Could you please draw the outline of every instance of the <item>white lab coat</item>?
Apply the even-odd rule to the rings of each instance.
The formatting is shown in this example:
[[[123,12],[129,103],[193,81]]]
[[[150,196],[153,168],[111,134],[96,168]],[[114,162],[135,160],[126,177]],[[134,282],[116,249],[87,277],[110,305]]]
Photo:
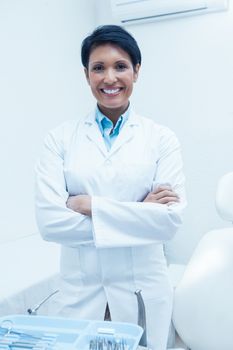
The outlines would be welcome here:
[[[66,122],[51,132],[46,138],[44,152],[36,168],[36,215],[39,228],[44,240],[61,243],[61,286],[54,305],[57,315],[91,319],[103,319],[106,304],[108,300],[112,321],[137,322],[137,302],[134,291],[140,288],[146,305],[148,341],[153,350],[162,350],[166,348],[167,335],[170,322],[172,306],[172,290],[168,276],[167,266],[163,251],[163,243],[173,237],[181,223],[181,214],[185,204],[184,181],[179,143],[173,132],[149,119],[140,116],[131,111],[128,119],[114,143],[111,149],[107,151],[103,138],[95,121],[95,112],[90,113],[87,117],[78,121]],[[155,203],[142,203],[143,198],[156,186],[168,182],[180,197],[180,203],[169,206]],[[65,207],[69,195],[86,194],[92,196],[92,218],[75,212]]]

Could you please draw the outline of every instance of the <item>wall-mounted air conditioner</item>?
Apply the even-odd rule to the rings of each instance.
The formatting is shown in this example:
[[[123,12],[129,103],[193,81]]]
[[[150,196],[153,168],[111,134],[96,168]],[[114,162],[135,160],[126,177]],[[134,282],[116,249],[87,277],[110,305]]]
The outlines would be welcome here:
[[[219,11],[226,10],[228,9],[228,4],[229,0],[111,0],[112,13],[114,17],[120,24],[125,25],[133,24],[137,23],[150,22],[157,20],[166,19],[185,16],[189,15],[202,14]]]

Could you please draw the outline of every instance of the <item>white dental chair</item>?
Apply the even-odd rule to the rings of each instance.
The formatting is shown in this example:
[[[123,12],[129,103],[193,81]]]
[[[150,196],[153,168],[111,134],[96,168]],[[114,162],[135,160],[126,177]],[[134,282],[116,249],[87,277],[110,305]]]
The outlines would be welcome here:
[[[185,270],[182,278],[175,289],[174,303],[173,322],[180,337],[191,350],[233,350],[233,228],[229,227],[211,231],[205,234],[200,241],[191,258]],[[219,214],[223,219],[228,221],[233,222],[233,171],[222,177],[218,184],[216,196],[216,207]]]

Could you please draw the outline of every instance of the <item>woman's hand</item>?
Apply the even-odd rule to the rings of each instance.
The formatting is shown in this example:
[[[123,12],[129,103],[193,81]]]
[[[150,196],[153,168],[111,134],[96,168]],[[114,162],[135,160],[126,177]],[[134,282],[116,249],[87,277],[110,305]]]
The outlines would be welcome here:
[[[70,196],[67,201],[66,204],[67,208],[84,215],[91,217],[92,214],[91,209],[91,196],[87,195],[77,195],[75,196]]]
[[[176,202],[179,202],[179,197],[174,190],[172,190],[171,186],[167,185],[161,185],[153,191],[148,193],[148,194],[144,200],[142,201],[145,202],[150,202],[164,204],[170,205]]]

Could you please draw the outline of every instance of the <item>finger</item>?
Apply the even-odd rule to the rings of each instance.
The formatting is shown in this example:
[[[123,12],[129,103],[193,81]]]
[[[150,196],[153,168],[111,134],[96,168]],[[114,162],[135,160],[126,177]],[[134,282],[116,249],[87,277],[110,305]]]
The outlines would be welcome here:
[[[177,193],[171,190],[165,190],[160,192],[159,192],[155,194],[153,194],[158,200],[165,197],[175,197],[179,198],[178,197]]]
[[[144,202],[151,202],[155,203],[166,204],[170,201],[179,201],[179,197],[173,193],[172,194],[168,193],[167,195],[160,196],[158,199],[158,194],[154,194],[150,193],[144,200]]]
[[[155,189],[151,192],[153,193],[158,193],[165,190],[172,190],[171,186],[167,185],[161,185],[159,186]]]
[[[66,203],[67,208],[72,209],[72,199],[69,197]]]
[[[158,202],[156,195],[152,194],[154,193],[149,193],[143,201],[144,202],[151,202],[155,203]]]
[[[164,197],[159,200],[157,202],[161,204],[167,204],[172,202],[176,203],[179,202],[179,198],[175,197]]]
[[[70,203],[72,201],[72,197],[68,197],[67,202],[65,203]]]

